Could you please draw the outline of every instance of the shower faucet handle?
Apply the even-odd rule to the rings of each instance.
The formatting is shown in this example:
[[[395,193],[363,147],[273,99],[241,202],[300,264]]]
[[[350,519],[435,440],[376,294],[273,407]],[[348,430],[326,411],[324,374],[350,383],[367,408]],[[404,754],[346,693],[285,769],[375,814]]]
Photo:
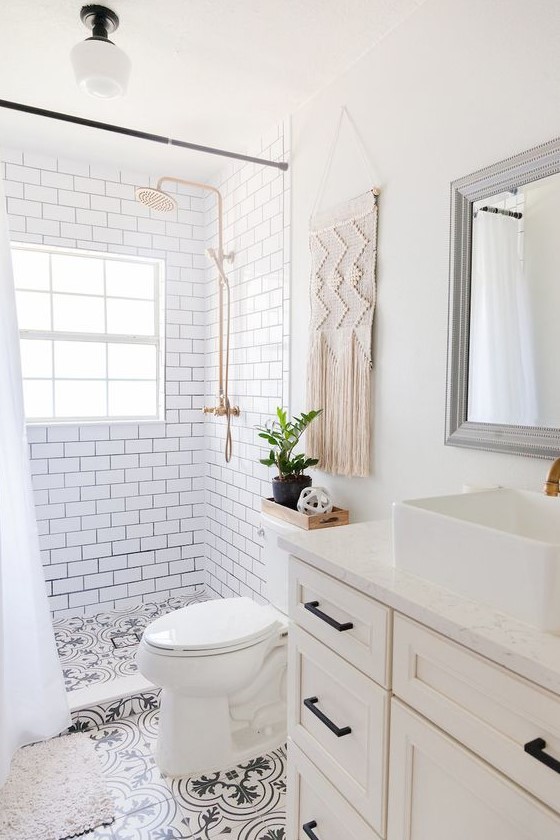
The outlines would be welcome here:
[[[240,410],[239,406],[230,406],[228,409],[224,404],[220,404],[216,406],[207,406],[203,407],[202,412],[206,415],[208,414],[216,416],[227,416],[228,414],[231,416],[240,416]]]

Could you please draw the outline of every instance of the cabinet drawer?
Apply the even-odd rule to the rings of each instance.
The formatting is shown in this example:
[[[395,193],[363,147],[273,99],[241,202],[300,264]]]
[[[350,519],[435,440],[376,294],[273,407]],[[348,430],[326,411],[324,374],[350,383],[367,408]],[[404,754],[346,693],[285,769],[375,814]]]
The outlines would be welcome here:
[[[313,836],[320,840],[379,840],[373,831],[304,754],[289,740],[288,745],[288,796],[287,837],[291,840],[312,840]]]
[[[391,750],[388,840],[556,840],[560,835],[560,817],[451,738],[394,699],[391,714]]]
[[[388,734],[388,710],[389,694],[300,628],[294,626],[289,635],[288,728],[291,738],[313,761],[342,794],[374,828],[379,834],[384,835],[385,821],[386,761]]]
[[[289,613],[291,619],[385,688],[390,686],[390,656],[389,652],[391,620],[391,610],[373,599],[296,559],[291,556],[289,582]]]
[[[560,762],[556,769],[547,766],[524,750],[524,745],[540,738],[545,742],[545,753],[560,761],[560,698],[523,679],[410,620],[396,614],[394,625],[393,685],[395,694],[548,805],[560,813]]]

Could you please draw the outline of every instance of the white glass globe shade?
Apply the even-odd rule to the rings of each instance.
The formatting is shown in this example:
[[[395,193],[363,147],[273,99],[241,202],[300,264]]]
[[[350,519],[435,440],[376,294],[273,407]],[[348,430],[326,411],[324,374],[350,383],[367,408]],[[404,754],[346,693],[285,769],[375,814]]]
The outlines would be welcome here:
[[[98,39],[81,41],[72,48],[70,56],[77,83],[88,94],[97,98],[110,99],[125,95],[130,74],[131,62],[127,55],[113,43]]]

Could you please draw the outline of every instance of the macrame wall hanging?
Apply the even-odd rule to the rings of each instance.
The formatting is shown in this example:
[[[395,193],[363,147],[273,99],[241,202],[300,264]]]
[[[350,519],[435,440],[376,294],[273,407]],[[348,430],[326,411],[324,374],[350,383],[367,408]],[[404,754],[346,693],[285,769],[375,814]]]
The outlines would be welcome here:
[[[363,195],[323,212],[318,212],[340,133],[342,122],[345,116],[353,130],[371,177],[372,168],[363,143],[346,109],[342,108],[325,170],[310,222],[311,288],[310,348],[308,358],[307,387],[307,405],[313,408],[323,408],[323,412],[307,431],[306,450],[319,460],[318,468],[330,473],[348,476],[368,476],[370,469],[370,437],[372,345],[372,330],[376,296],[377,207],[378,188],[373,188]]]

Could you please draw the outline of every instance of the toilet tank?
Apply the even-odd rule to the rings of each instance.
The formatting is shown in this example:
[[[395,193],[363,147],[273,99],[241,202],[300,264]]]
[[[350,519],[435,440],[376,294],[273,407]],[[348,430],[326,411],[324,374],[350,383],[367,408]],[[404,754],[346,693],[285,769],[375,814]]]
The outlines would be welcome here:
[[[288,564],[289,552],[279,547],[278,540],[282,537],[287,537],[291,533],[297,533],[301,529],[270,516],[262,513],[261,520],[263,543],[263,559],[265,567],[265,594],[270,603],[283,613],[288,615]]]

